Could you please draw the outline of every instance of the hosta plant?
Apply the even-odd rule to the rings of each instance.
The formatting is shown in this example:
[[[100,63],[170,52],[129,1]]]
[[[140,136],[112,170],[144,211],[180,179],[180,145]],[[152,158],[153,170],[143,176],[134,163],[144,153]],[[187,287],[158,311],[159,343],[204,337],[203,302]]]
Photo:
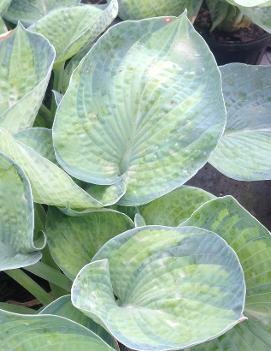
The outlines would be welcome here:
[[[122,346],[141,351],[187,350],[212,351],[247,351],[247,344],[259,351],[268,351],[271,346],[271,239],[269,231],[230,196],[219,198],[201,189],[185,185],[208,161],[227,176],[240,180],[271,180],[270,150],[270,67],[254,67],[237,64],[218,67],[207,45],[188,20],[185,13],[178,17],[169,16],[122,22],[113,26],[98,38],[118,14],[118,1],[112,0],[104,4],[81,5],[78,1],[56,1],[14,0],[2,6],[7,28],[16,27],[0,36],[0,269],[30,292],[34,298],[25,306],[4,301],[0,303],[0,349],[5,351],[64,350],[119,351]],[[125,7],[128,1],[120,1],[120,14]],[[174,15],[181,2],[175,2],[176,9],[166,15]],[[36,277],[48,281],[44,286]]]

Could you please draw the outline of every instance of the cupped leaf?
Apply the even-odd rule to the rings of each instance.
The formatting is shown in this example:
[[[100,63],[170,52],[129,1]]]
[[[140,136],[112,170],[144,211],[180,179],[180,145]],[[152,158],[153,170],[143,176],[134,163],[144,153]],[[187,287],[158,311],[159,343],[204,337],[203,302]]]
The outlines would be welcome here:
[[[56,59],[56,63],[63,63],[74,55],[86,45],[95,40],[111,23],[118,14],[118,0],[111,0],[106,8],[92,5],[82,5],[57,9],[53,11],[33,24],[30,28],[31,30],[42,34],[49,39],[55,48],[57,54]]]
[[[248,320],[237,326],[220,338],[214,341],[195,349],[195,351],[227,351],[231,350],[242,351],[246,351],[251,348],[258,351],[268,351],[271,347],[271,236],[267,229],[262,225],[233,198],[230,195],[225,197],[212,200],[201,206],[183,225],[188,225],[201,227],[205,229],[214,231],[227,241],[237,254],[244,271],[245,276],[247,293],[245,307],[245,314],[248,318]]]
[[[238,180],[248,181],[267,180],[271,180],[271,112],[271,67],[267,66],[253,66],[237,63],[221,66],[223,82],[223,90],[227,108],[228,116],[226,130],[217,147],[211,156],[209,162],[222,173],[231,178]]]
[[[76,275],[83,266],[90,262],[93,257],[103,244],[115,236],[133,227],[133,223],[130,218],[123,214],[115,211],[93,212],[84,216],[74,217],[66,216],[54,208],[50,208],[47,219],[46,232],[50,252],[56,263],[69,278],[74,279]]]
[[[202,0],[145,0],[119,0],[119,17],[125,20],[128,19],[140,19],[148,17],[167,16],[179,16],[186,8],[188,11],[188,15],[192,17],[196,16],[202,4]]]
[[[190,217],[194,211],[204,203],[211,199],[215,198],[215,196],[208,192],[198,188],[188,186],[184,186],[150,203],[139,208],[139,211],[148,225],[154,225],[177,226],[183,221]]]
[[[182,349],[206,341],[224,333],[238,322],[242,315],[245,292],[245,288],[242,269],[235,253],[220,237],[209,231],[193,227],[179,228],[156,226],[149,226],[130,230],[112,239],[104,245],[94,258],[92,263],[88,264],[80,271],[75,280],[72,289],[72,301],[74,306],[103,326],[123,344],[130,348],[138,350],[161,350]]]
[[[0,322],[1,326],[0,331],[0,338],[1,348],[6,351],[22,350],[23,351],[35,351],[39,350],[50,351],[84,351],[88,350],[95,351],[112,351],[112,348],[108,345],[100,338],[88,329],[66,318],[52,315],[33,315],[29,316],[12,313],[0,310]]]
[[[0,128],[0,150],[15,162],[22,168],[29,179],[32,187],[34,201],[38,203],[57,206],[66,208],[85,209],[101,207],[102,205],[81,188],[60,168],[35,150],[16,139],[5,130]]]
[[[11,5],[5,13],[5,17],[8,21],[16,24],[20,20],[24,25],[28,26],[35,22],[49,13],[49,12],[58,8],[73,6],[80,3],[80,0],[60,0],[62,1],[56,0],[12,0]]]
[[[1,0],[0,5],[0,14],[1,14],[7,10],[10,5],[12,0]]]
[[[34,214],[33,201],[31,189],[29,182],[21,168],[16,165],[11,160],[0,153],[0,270],[14,269],[31,265],[39,261],[41,257],[39,250],[44,246],[43,237],[36,241],[34,239]]]
[[[128,188],[120,203],[126,205],[141,205],[161,196],[180,186],[193,176],[206,162],[223,131],[225,120],[225,110],[221,90],[220,76],[213,57],[204,41],[194,29],[184,14],[178,18],[156,18],[139,21],[126,21],[111,28],[100,38],[74,72],[67,91],[58,108],[53,128],[53,137],[57,160],[68,173],[86,182],[103,185],[124,183]]]
[[[38,34],[32,33],[25,29],[19,24],[15,30],[11,32],[9,36],[0,41],[0,85],[1,89],[0,104],[0,126],[5,128],[13,133],[32,126],[44,96],[50,76],[55,57],[55,50],[45,38]]]
[[[67,318],[84,326],[89,329],[104,340],[108,345],[118,350],[120,350],[116,341],[106,330],[86,316],[72,305],[70,295],[65,295],[54,301],[50,304],[45,307],[39,314],[46,314],[55,315]]]

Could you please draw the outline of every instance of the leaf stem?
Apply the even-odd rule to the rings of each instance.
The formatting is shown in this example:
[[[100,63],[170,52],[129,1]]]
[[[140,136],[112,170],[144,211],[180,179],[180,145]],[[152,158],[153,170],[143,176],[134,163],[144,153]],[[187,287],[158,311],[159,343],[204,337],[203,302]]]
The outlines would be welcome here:
[[[24,272],[20,269],[17,269],[13,270],[8,270],[4,272],[13,279],[25,289],[33,295],[41,304],[46,305],[52,302],[53,301],[53,297],[48,293],[37,283]]]
[[[66,292],[70,292],[71,288],[71,282],[66,276],[56,269],[49,266],[42,262],[39,262],[34,265],[26,267],[24,269],[32,273],[41,278],[42,278],[66,291]]]

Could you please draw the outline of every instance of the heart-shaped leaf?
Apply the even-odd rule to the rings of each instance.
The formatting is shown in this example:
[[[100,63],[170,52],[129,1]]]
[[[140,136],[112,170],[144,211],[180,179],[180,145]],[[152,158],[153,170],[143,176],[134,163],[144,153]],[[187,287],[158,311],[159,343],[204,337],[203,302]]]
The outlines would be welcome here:
[[[72,305],[70,295],[66,295],[61,297],[45,307],[39,314],[45,314],[56,315],[67,318],[84,326],[100,337],[110,346],[118,350],[120,350],[116,341],[106,330],[86,316]]]
[[[188,186],[184,186],[148,204],[140,207],[139,210],[144,219],[146,224],[150,225],[154,225],[177,226],[182,222],[191,216],[194,211],[201,205],[209,200],[214,199],[215,196],[201,189],[193,187]]]
[[[63,63],[74,55],[86,45],[95,40],[111,23],[118,14],[118,4],[117,0],[111,0],[106,8],[92,5],[82,5],[56,9],[33,24],[30,28],[31,30],[42,34],[49,39],[55,48],[57,54],[56,59],[56,63]]]
[[[222,334],[234,326],[238,322],[242,315],[245,293],[245,289],[243,273],[236,255],[226,242],[214,233],[194,227],[178,228],[155,226],[150,226],[130,230],[112,239],[104,245],[94,258],[92,263],[88,264],[80,271],[75,280],[72,289],[72,301],[74,306],[103,326],[123,344],[132,349],[141,350],[174,350],[187,348],[192,345],[201,343]]]
[[[250,349],[261,351],[268,351],[271,347],[271,236],[267,229],[262,225],[233,198],[229,196],[210,201],[194,212],[190,219],[183,223],[184,227],[188,225],[201,227],[205,229],[214,231],[227,241],[236,252],[244,271],[246,283],[247,292],[245,308],[245,314],[248,318],[248,320],[237,326],[220,338],[214,341],[195,349],[195,351],[227,351],[231,350],[240,351],[246,351]]]
[[[30,184],[23,171],[9,159],[0,153],[0,270],[5,270],[23,267],[34,264],[40,260],[42,254],[38,251],[44,246],[44,238],[40,236],[40,240],[34,240],[34,211],[32,195]]]
[[[32,188],[34,199],[34,201],[38,203],[57,206],[66,208],[83,209],[102,207],[102,205],[81,188],[60,168],[49,160],[44,157],[35,150],[16,139],[5,130],[0,128],[0,152],[4,153],[21,167],[29,178]],[[45,141],[47,139],[40,139],[40,142]]]
[[[0,126],[5,128],[14,133],[18,131],[32,126],[44,96],[50,76],[55,56],[55,50],[45,38],[38,34],[32,33],[25,29],[19,24],[15,30],[11,32],[9,36],[0,41],[0,84],[1,88],[0,105]]]
[[[271,67],[267,66],[252,66],[236,63],[221,67],[223,82],[223,88],[228,114],[227,126],[224,134],[209,161],[214,167],[227,176],[237,180],[251,181],[271,179],[271,112]]]
[[[56,0],[12,0],[11,5],[5,13],[5,17],[8,21],[16,24],[20,20],[24,25],[28,26],[35,22],[49,13],[49,12],[58,8],[73,6],[80,3],[80,0],[60,0],[62,1]]]
[[[48,351],[84,351],[88,350],[95,351],[112,351],[112,348],[108,345],[100,338],[88,329],[68,319],[62,317],[50,315],[21,315],[0,310],[0,322],[1,326],[0,331],[0,340],[1,348],[6,351],[13,351],[17,350],[28,351],[35,351],[39,350]]]
[[[167,16],[179,16],[186,8],[188,11],[188,15],[192,17],[196,16],[202,4],[202,0],[145,0],[119,0],[119,14],[120,18],[124,19],[140,19],[148,17]]]
[[[156,18],[139,21],[129,21],[118,24],[110,29],[100,38],[74,72],[67,91],[58,108],[53,128],[53,137],[57,160],[68,173],[81,180],[91,183],[105,185],[123,182],[127,187],[127,191],[119,203],[126,205],[141,205],[161,196],[180,186],[193,176],[206,162],[222,133],[225,121],[225,110],[221,92],[220,76],[214,59],[205,42],[193,28],[186,15],[176,18]]]
[[[115,236],[133,227],[133,222],[125,215],[119,212],[112,211],[94,212],[83,216],[75,217],[66,216],[54,208],[50,208],[47,218],[46,233],[50,252],[55,261],[65,274],[73,280],[76,275],[83,266],[90,262],[93,257],[103,244]]]

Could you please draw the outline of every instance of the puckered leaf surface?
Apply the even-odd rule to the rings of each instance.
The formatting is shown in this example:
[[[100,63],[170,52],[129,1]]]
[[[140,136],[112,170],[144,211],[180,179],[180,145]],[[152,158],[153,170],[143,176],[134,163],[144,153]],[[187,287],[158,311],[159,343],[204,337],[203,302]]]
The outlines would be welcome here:
[[[19,24],[16,29],[0,41],[0,88],[1,92],[0,99],[0,126],[5,128],[14,133],[18,131],[32,126],[44,96],[50,76],[55,57],[55,50],[45,38],[40,35],[32,33],[25,29]]]
[[[102,207],[102,205],[76,184],[71,177],[55,164],[41,155],[40,153],[16,139],[5,130],[0,128],[0,152],[4,153],[21,167],[29,179],[32,187],[34,201],[38,203],[57,206],[66,208],[83,209]],[[40,139],[40,143],[47,140],[45,137],[44,139]]]
[[[119,202],[125,205],[141,205],[161,196],[180,186],[195,174],[206,162],[210,153],[215,146],[223,131],[225,120],[224,102],[222,98],[220,76],[213,58],[205,42],[193,28],[186,16],[176,18],[156,18],[139,21],[126,21],[113,27],[99,39],[73,74],[67,91],[58,108],[53,129],[53,137],[57,160],[67,172],[77,178],[90,183],[105,185],[123,182],[128,189]]]
[[[119,212],[111,211],[95,212],[85,215],[77,217],[66,216],[54,208],[50,208],[47,219],[46,232],[49,247],[51,254],[55,261],[64,273],[73,280],[82,267],[89,263],[93,257],[103,244],[115,236],[133,227],[133,222],[125,215]]]
[[[75,307],[100,324],[105,326],[120,342],[130,348],[138,350],[166,350],[187,348],[192,345],[200,343],[222,334],[235,325],[242,315],[245,292],[245,288],[242,269],[235,253],[221,238],[212,232],[194,227],[178,228],[155,226],[148,226],[130,230],[112,239],[104,245],[94,258],[92,262],[84,267],[77,276],[72,287],[72,301]]]
[[[34,240],[34,214],[33,201],[31,189],[29,182],[21,168],[20,168],[9,159],[0,153],[0,270],[5,270],[23,267],[33,264],[40,260],[42,254],[38,251],[43,247],[43,237],[39,242]]]
[[[208,192],[198,188],[188,186],[184,186],[150,203],[139,208],[140,213],[143,217],[147,225],[154,225],[177,226],[183,221],[190,217],[195,210],[201,205],[211,199],[215,198],[215,196]]]
[[[81,5],[57,9],[53,11],[33,24],[30,28],[31,30],[42,34],[49,39],[55,48],[57,54],[56,59],[56,63],[61,63],[70,58],[86,45],[95,40],[111,23],[118,14],[118,0],[111,0],[106,8],[92,5]]]
[[[246,283],[247,294],[245,308],[245,316],[249,319],[237,326],[220,338],[205,345],[199,347],[193,348],[193,351],[227,351],[231,350],[238,351],[247,351],[251,349],[259,351],[268,351],[271,347],[271,236],[267,229],[262,225],[233,198],[230,196],[209,201],[193,213],[190,219],[183,223],[184,227],[188,225],[201,227],[205,229],[214,231],[227,241],[237,254],[244,271]]]
[[[227,176],[237,180],[249,181],[264,180],[271,180],[271,75],[271,67],[267,66],[252,66],[236,63],[221,67],[223,82],[223,88],[228,114],[227,126],[224,134],[209,161],[214,167]]]
[[[179,16],[186,8],[188,11],[188,15],[192,17],[192,16],[196,16],[202,4],[202,0],[145,0],[119,0],[119,15],[123,20],[130,19],[140,19],[148,17],[167,16]]]
[[[84,351],[88,350],[95,351],[112,351],[112,348],[108,345],[100,338],[88,329],[72,321],[62,317],[50,315],[33,315],[29,316],[12,313],[0,310],[0,322],[1,326],[0,331],[0,343],[2,350],[9,351],[35,351],[39,350],[48,351]]]
[[[92,331],[97,335],[101,337],[106,343],[117,350],[119,350],[118,344],[114,338],[103,328],[97,324],[77,309],[73,306],[71,302],[70,295],[66,295],[59,298],[48,305],[39,313],[42,314],[47,314],[56,315],[67,318],[84,326]]]
[[[49,12],[58,8],[63,7],[73,6],[80,3],[80,0],[60,0],[62,1],[56,0],[12,0],[11,5],[5,13],[5,17],[9,22],[16,23],[20,21],[25,25],[30,25],[41,18],[48,14]]]

